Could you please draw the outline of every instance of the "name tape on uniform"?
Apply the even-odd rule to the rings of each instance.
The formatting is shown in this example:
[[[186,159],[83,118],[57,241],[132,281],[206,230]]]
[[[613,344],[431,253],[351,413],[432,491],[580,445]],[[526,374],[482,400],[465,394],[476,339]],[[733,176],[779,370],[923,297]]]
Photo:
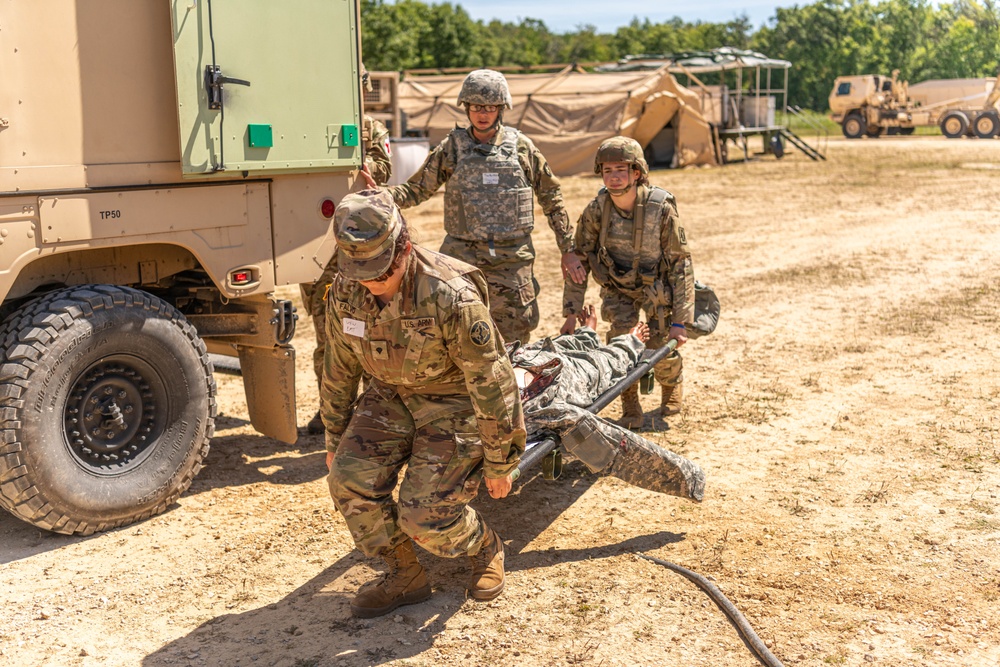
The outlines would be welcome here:
[[[350,318],[344,318],[343,323],[343,330],[345,334],[361,338],[364,337],[365,331],[365,322],[363,321]]]
[[[499,173],[483,173],[483,185],[495,185],[499,184]]]
[[[406,319],[402,320],[402,325],[403,329],[419,329],[434,326],[435,322],[435,318],[431,317],[422,318]]]

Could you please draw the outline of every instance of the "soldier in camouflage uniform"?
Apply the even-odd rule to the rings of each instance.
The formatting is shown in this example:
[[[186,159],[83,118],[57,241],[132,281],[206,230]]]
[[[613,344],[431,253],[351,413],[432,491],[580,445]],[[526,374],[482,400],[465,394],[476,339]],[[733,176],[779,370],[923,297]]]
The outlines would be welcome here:
[[[595,332],[596,318],[592,305],[584,310],[583,325],[572,334],[542,340],[514,350],[510,355],[518,378],[529,440],[539,440],[548,435],[557,435],[567,456],[581,460],[591,472],[603,472],[639,487],[700,502],[703,498],[705,475],[698,465],[622,427],[608,422],[586,410],[599,396],[619,382],[637,364],[649,335],[648,326],[640,321],[628,334],[615,337],[606,345],[601,345]]]
[[[475,267],[411,244],[400,212],[388,194],[378,189],[345,196],[335,212],[339,272],[331,286],[327,306],[327,338],[321,394],[321,411],[326,430],[330,492],[358,547],[368,556],[380,556],[390,565],[385,578],[363,587],[350,605],[355,616],[372,617],[429,597],[431,589],[414,552],[414,542],[442,557],[471,556],[473,572],[468,588],[473,599],[494,599],[504,588],[503,543],[469,505],[484,478],[491,497],[506,497],[525,442],[523,415],[512,368],[488,311],[486,280]],[[354,399],[363,372],[370,378],[360,398]],[[404,465],[398,503],[393,501],[393,491]]]
[[[601,316],[611,323],[609,339],[627,332],[638,320],[641,309],[646,312],[653,347],[659,347],[676,338],[679,348],[687,340],[686,327],[693,323],[695,290],[692,263],[685,231],[680,223],[673,195],[647,183],[648,168],[641,148],[635,140],[616,136],[600,145],[595,160],[595,172],[603,177],[605,186],[581,214],[576,232],[575,246],[587,269],[601,285]],[[682,363],[680,355],[675,353],[657,364],[653,372],[662,389],[660,418],[678,414],[682,405]],[[566,281],[564,285],[564,314],[568,317],[561,332],[571,331],[582,304],[587,285],[585,279],[582,284]],[[643,414],[638,395],[638,387],[634,386],[622,393],[623,427],[637,428],[643,425]]]
[[[318,384],[321,380],[323,367],[323,352],[325,344],[325,304],[324,297],[328,286],[332,283],[337,271],[336,253],[334,255],[316,283],[300,284],[300,290],[304,306],[312,318],[317,344],[313,354],[313,364]],[[374,182],[379,185],[384,185],[391,177],[392,170],[389,132],[384,124],[368,115],[364,115],[362,121],[362,145],[365,157],[365,165]],[[306,427],[308,434],[317,435],[323,432],[323,424],[318,411]],[[372,88],[367,71],[362,63],[362,80],[365,90],[370,92]]]
[[[422,167],[405,184],[388,188],[400,208],[412,207],[430,198],[445,183],[444,225],[447,235],[439,251],[478,267],[487,277],[492,316],[505,340],[527,342],[539,321],[538,284],[533,275],[534,250],[530,234],[534,226],[533,192],[547,217],[561,252],[564,276],[575,282],[584,280],[584,268],[573,251],[573,236],[570,221],[564,206],[561,188],[544,157],[527,136],[502,124],[503,111],[513,105],[504,75],[492,70],[476,70],[467,76],[458,95],[458,105],[464,105],[471,126],[453,130],[428,156]]]

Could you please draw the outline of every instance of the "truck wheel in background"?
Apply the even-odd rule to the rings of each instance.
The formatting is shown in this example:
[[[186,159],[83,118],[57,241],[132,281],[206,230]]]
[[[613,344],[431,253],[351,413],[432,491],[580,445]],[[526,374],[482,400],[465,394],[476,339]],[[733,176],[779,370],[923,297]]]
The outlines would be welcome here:
[[[128,524],[161,512],[189,487],[208,451],[216,414],[215,383],[204,343],[180,312],[163,300],[136,289],[107,285],[89,285],[58,290],[30,302],[8,316],[0,331],[0,505],[22,519],[49,531],[84,535]]]
[[[849,113],[844,119],[842,126],[842,132],[845,137],[849,139],[857,139],[862,137],[865,133],[866,125],[860,114],[856,113]]]
[[[883,127],[874,125],[868,127],[865,132],[866,136],[873,138],[878,138],[883,133],[884,129]]]
[[[959,138],[966,134],[969,128],[969,120],[965,113],[958,111],[950,111],[942,117],[939,124],[942,134],[948,138]]]
[[[987,139],[996,137],[1000,132],[1000,118],[996,111],[987,111],[977,116],[971,125],[974,133],[978,138]]]

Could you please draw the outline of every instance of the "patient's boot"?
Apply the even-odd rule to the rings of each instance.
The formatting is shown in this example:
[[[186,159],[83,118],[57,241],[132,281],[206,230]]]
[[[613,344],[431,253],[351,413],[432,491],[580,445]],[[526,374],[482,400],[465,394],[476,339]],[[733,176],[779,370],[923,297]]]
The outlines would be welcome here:
[[[674,385],[662,385],[660,417],[664,418],[676,415],[681,412],[683,400],[683,382],[679,382]]]
[[[384,615],[400,606],[420,602],[429,598],[432,592],[423,567],[417,559],[412,541],[408,539],[394,549],[381,555],[389,567],[388,573],[380,580],[365,584],[350,604],[353,615],[362,618],[371,618]]]
[[[633,384],[621,393],[622,411],[622,416],[618,423],[622,427],[630,429],[637,429],[641,427],[643,423],[643,411],[639,399],[639,388],[637,384]]]

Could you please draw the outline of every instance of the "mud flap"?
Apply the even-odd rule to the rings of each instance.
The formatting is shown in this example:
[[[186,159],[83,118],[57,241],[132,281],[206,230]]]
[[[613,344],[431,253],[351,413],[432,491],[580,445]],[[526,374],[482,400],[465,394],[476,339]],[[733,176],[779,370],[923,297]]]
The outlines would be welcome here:
[[[297,440],[295,385],[295,352],[292,346],[284,345],[270,348],[237,346],[243,375],[245,392],[250,421],[255,430],[265,435],[290,444]]]

